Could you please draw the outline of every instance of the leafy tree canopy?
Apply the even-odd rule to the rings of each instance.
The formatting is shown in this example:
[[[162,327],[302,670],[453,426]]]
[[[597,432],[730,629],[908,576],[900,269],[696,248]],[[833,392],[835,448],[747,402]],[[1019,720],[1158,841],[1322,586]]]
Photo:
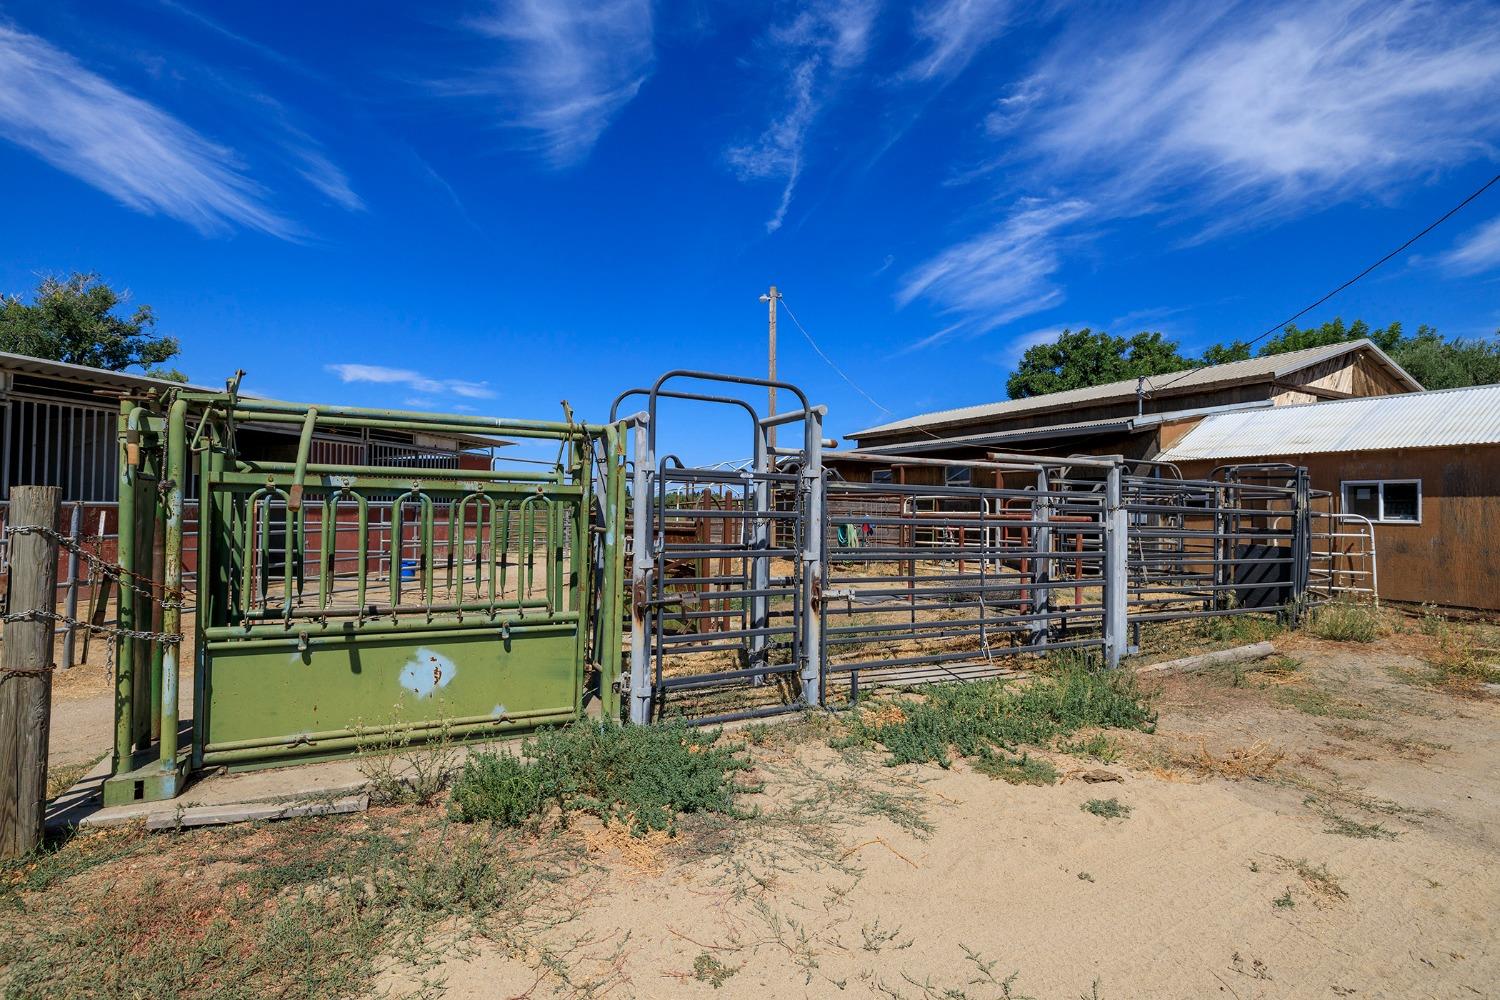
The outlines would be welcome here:
[[[1026,351],[1007,384],[1010,399],[1024,398],[1077,388],[1084,388],[1137,377],[1163,374],[1191,367],[1193,362],[1179,353],[1178,344],[1155,332],[1141,332],[1127,339],[1087,328],[1077,331],[1065,330],[1057,341],[1033,346]]]
[[[1146,376],[1166,374],[1201,365],[1214,365],[1369,338],[1429,390],[1500,383],[1500,330],[1494,338],[1446,339],[1430,326],[1421,324],[1414,335],[1407,335],[1399,321],[1376,329],[1359,319],[1347,326],[1340,317],[1319,326],[1300,328],[1292,324],[1257,347],[1239,340],[1212,345],[1196,360],[1183,355],[1178,343],[1152,331],[1125,338],[1086,328],[1078,331],[1065,330],[1057,341],[1028,348],[1007,384],[1010,398],[1022,398]]]
[[[117,371],[140,365],[148,375],[185,382],[184,374],[162,366],[180,353],[177,338],[155,334],[155,316],[150,306],[140,305],[128,319],[114,314],[122,298],[95,273],[76,273],[66,279],[44,278],[29,304],[17,296],[0,296],[0,350],[37,357]]]
[[[1340,317],[1316,327],[1299,328],[1292,324],[1262,345],[1257,354],[1265,356],[1367,338],[1389,355],[1427,389],[1441,389],[1500,383],[1500,330],[1494,338],[1446,339],[1434,328],[1425,324],[1419,326],[1415,334],[1407,335],[1398,321],[1381,328],[1372,328],[1361,319],[1347,326]],[[1244,358],[1249,356],[1248,347],[1235,341],[1229,345],[1216,345],[1204,354],[1205,361],[1216,352],[1230,352],[1240,349]]]

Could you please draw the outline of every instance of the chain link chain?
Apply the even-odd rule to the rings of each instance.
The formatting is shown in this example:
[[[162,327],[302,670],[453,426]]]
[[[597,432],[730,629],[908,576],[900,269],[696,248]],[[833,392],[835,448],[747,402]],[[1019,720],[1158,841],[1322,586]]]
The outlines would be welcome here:
[[[84,540],[102,540],[94,536],[76,539],[53,528],[37,525],[9,525],[3,530],[8,539],[18,535],[38,535],[56,543],[62,548],[80,557],[92,567],[96,567],[102,575],[115,579],[121,586],[125,586],[151,599],[156,599],[158,591],[164,595],[159,602],[163,608],[184,609],[180,593],[174,598],[164,585],[109,561],[84,547]]]
[[[179,644],[183,638],[182,634],[152,632],[148,630],[125,629],[113,626],[93,624],[52,611],[34,609],[0,615],[0,623],[40,622],[45,621],[87,631],[93,634],[162,642],[168,644]]]

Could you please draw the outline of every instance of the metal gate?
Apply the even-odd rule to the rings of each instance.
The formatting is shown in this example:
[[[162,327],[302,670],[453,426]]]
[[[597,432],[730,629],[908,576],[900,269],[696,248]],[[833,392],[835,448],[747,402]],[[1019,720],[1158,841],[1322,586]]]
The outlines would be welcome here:
[[[151,532],[160,519],[165,536],[163,634],[180,633],[184,497],[192,454],[200,505],[193,707],[187,752],[179,755],[178,644],[121,649],[115,777],[105,786],[108,801],[169,797],[179,789],[186,769],[264,766],[440,737],[458,739],[492,736],[580,717],[588,675],[596,673],[604,713],[618,712],[619,617],[597,613],[600,607],[619,607],[622,509],[619,427],[305,405],[240,397],[232,388],[225,394],[178,393],[169,400],[127,403],[123,420],[133,431],[121,479],[121,556],[127,572],[148,575]],[[326,433],[492,441],[498,436],[557,442],[557,460],[538,472],[495,468],[486,455],[471,462],[429,460],[419,447],[359,464],[314,461],[313,437]],[[278,428],[293,430],[297,447],[282,460],[248,459],[239,446],[243,435]],[[122,623],[129,627],[132,611],[122,600]]]
[[[1185,480],[1174,465],[1135,461],[1138,472],[1124,477],[1125,506],[1130,518],[1129,568],[1132,624],[1274,612],[1296,617],[1307,597],[1311,550],[1311,499],[1306,469],[1282,464],[1262,464],[1219,467],[1204,480]]]
[[[1018,654],[1109,650],[1104,619],[1113,597],[1106,574],[1106,534],[1111,530],[1104,489],[1115,462],[1090,458],[1034,460],[1019,456],[1003,461],[951,461],[865,453],[859,459],[898,465],[905,481],[892,483],[829,481],[825,506],[825,574],[820,599],[828,702],[851,701],[872,688],[999,676],[1016,672]],[[993,479],[993,486],[951,484],[954,473]],[[1090,472],[1097,476],[1081,491],[1067,477]]]
[[[801,390],[791,384],[693,371],[672,371],[648,388],[631,389],[616,399],[612,420],[625,398],[646,396],[647,410],[634,418],[633,529],[630,718],[636,724],[677,715],[710,722],[770,715],[821,704],[819,620],[810,610],[821,576],[822,418],[826,408],[812,406]],[[665,397],[744,411],[752,460],[742,469],[688,466],[672,454],[658,454],[658,402]],[[681,389],[683,381],[778,388],[794,394],[802,405],[793,411],[765,418],[744,398]],[[773,446],[772,428],[801,424],[801,445],[784,449]]]

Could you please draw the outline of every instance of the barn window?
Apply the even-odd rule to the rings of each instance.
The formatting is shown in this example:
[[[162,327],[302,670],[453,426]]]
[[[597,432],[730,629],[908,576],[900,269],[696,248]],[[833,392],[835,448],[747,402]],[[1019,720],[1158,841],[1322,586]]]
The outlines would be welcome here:
[[[1346,481],[1342,483],[1343,509],[1345,513],[1363,516],[1374,522],[1389,523],[1421,523],[1421,480],[1406,480]]]
[[[968,468],[957,468],[951,467],[946,470],[946,484],[949,486],[955,486],[966,487],[971,485],[971,470]]]
[[[879,484],[884,483],[888,484],[893,482],[893,474],[891,469],[876,469],[872,471],[872,482]]]

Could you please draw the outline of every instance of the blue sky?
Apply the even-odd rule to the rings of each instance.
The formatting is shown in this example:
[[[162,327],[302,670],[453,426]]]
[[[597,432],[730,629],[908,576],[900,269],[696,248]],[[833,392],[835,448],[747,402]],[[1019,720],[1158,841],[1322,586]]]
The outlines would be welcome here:
[[[552,418],[565,397],[582,416],[602,418],[614,393],[673,367],[763,372],[766,285],[779,283],[793,312],[867,398],[834,372],[783,318],[781,373],[831,406],[830,431],[844,432],[924,410],[1003,398],[1005,377],[1022,349],[1071,326],[1161,330],[1192,348],[1254,334],[1311,301],[1417,231],[1495,173],[1500,145],[1500,8],[1493,4],[1325,2],[1155,5],[938,0],[910,5],[851,0],[818,4],[586,2],[209,4],[206,0],[0,2],[0,177],[5,191],[0,291],[29,292],[41,275],[93,269],[157,310],[162,331],[182,338],[181,369],[209,385],[244,366],[249,390],[289,398]],[[1449,335],[1486,336],[1500,327],[1500,186],[1403,257],[1308,317],[1432,323]],[[734,458],[747,449],[713,420],[682,417],[673,426],[690,457]]]

